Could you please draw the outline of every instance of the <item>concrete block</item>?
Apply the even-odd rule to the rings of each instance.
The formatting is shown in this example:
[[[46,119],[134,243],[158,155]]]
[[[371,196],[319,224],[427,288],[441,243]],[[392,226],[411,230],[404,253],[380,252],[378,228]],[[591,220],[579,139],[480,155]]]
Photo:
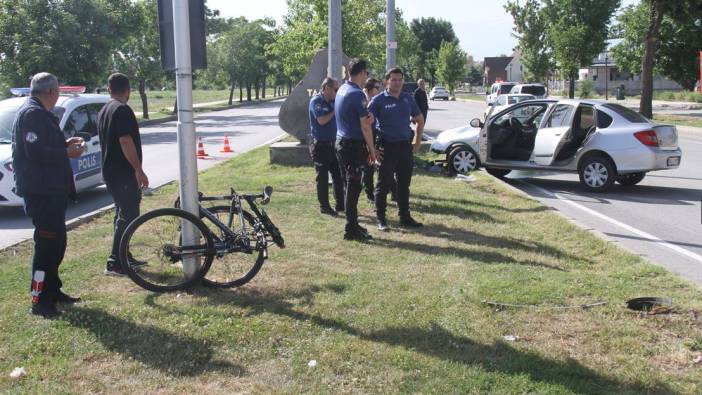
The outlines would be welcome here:
[[[312,166],[312,160],[310,154],[308,145],[296,142],[279,142],[271,145],[269,150],[270,154],[270,160],[272,164],[276,164],[288,166]]]

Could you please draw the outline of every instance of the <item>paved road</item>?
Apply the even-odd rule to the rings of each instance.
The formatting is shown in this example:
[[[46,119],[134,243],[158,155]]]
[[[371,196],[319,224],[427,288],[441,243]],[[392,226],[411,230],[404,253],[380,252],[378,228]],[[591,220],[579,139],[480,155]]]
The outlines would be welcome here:
[[[200,114],[195,117],[198,136],[202,137],[206,151],[213,159],[198,160],[198,170],[203,170],[231,157],[263,144],[283,134],[277,124],[277,114],[282,101],[278,100],[229,110]],[[141,128],[144,159],[144,168],[150,180],[150,187],[157,187],[178,178],[179,171],[176,132],[176,122],[169,122],[158,125]],[[32,234],[31,222],[24,215],[21,208],[0,208],[0,249],[30,238]],[[111,205],[112,201],[104,186],[78,194],[78,202],[69,206],[67,217],[68,221]],[[225,133],[229,138],[231,146],[235,152],[231,154],[220,153]]]
[[[702,133],[689,128],[679,127],[679,143],[683,152],[682,162],[679,169],[667,171],[652,172],[637,186],[625,188],[617,185],[609,193],[601,194],[587,192],[580,184],[576,174],[555,174],[515,171],[508,176],[507,181],[545,204],[556,209],[586,228],[595,230],[611,241],[697,283],[702,285]],[[486,105],[480,102],[431,102],[427,135],[436,135],[430,130],[441,130],[457,126],[481,114]]]

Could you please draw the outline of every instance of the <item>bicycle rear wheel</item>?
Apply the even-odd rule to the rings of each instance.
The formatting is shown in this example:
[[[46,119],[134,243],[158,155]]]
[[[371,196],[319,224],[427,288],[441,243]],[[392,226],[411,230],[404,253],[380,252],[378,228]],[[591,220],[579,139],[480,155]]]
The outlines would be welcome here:
[[[252,253],[239,252],[227,253],[217,259],[203,278],[203,283],[209,286],[221,288],[242,286],[254,278],[261,268],[266,257],[265,252],[266,248],[265,241],[265,236],[253,217],[249,212],[242,210]],[[227,225],[229,220],[230,206],[217,206],[207,209],[223,223]],[[241,234],[241,225],[238,212],[234,211],[230,227],[234,233]],[[204,221],[212,232],[216,234],[224,241],[225,236],[221,230],[209,221]]]
[[[148,212],[134,220],[126,229],[120,243],[120,254],[122,268],[133,281],[145,289],[157,292],[167,292],[183,289],[202,279],[212,263],[215,253],[213,243],[209,230],[202,221],[190,213],[179,209],[169,208],[163,208]],[[181,230],[184,223],[190,223],[196,231],[198,241],[194,244],[183,246],[181,240]],[[184,261],[188,259],[195,259],[195,273],[191,276],[186,275]]]

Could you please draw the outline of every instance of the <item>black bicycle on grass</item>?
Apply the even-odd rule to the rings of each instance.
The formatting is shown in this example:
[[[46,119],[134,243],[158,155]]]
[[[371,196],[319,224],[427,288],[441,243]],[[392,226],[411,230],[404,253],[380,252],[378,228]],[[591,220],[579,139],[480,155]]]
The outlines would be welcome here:
[[[283,237],[264,210],[258,208],[255,201],[260,199],[262,204],[269,204],[273,188],[267,185],[261,194],[239,194],[232,188],[229,195],[219,196],[206,196],[199,194],[199,202],[229,201],[229,205],[215,205],[207,208],[199,205],[200,218],[179,208],[179,198],[175,204],[175,208],[161,208],[146,213],[135,219],[126,229],[120,244],[120,256],[133,259],[121,259],[122,268],[133,281],[145,289],[158,292],[167,292],[185,288],[201,280],[208,286],[219,287],[237,287],[247,283],[258,273],[268,255],[267,249],[270,240],[281,248],[285,247]],[[195,242],[184,245],[181,231],[185,223],[189,223],[195,231]],[[186,273],[187,266],[195,269],[191,276]],[[247,202],[251,212],[244,210],[242,201]]]

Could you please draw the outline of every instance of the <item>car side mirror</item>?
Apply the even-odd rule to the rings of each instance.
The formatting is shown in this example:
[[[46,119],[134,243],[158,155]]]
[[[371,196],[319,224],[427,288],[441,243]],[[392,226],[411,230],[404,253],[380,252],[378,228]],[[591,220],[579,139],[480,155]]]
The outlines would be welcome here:
[[[494,106],[494,102],[488,102],[487,105],[490,106]]]
[[[478,118],[474,118],[469,123],[471,127],[478,128],[482,128],[484,125]]]

